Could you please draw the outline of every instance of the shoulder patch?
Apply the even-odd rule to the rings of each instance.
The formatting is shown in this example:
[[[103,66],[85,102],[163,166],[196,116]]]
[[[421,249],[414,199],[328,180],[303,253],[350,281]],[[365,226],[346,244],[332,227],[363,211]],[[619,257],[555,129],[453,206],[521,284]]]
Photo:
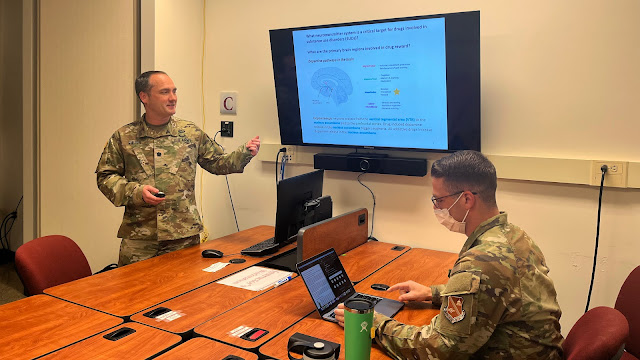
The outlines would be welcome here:
[[[466,314],[463,308],[463,304],[464,300],[462,297],[456,296],[449,296],[448,299],[448,304],[447,304],[444,312],[446,317],[452,324],[460,321],[464,319]]]

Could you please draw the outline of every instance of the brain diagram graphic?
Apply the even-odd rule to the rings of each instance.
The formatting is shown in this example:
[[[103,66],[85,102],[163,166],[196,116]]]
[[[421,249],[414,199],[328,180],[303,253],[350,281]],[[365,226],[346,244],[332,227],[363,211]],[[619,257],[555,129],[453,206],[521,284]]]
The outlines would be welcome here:
[[[352,94],[353,88],[350,78],[345,72],[335,67],[330,67],[319,69],[312,75],[311,84],[314,89],[319,91],[319,95],[331,98],[336,105],[346,102],[348,100],[348,96]]]

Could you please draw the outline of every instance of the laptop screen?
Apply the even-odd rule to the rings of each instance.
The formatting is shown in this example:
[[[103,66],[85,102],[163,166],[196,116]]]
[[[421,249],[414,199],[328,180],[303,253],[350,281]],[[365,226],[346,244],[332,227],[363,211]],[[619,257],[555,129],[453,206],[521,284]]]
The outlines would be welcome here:
[[[341,302],[351,296],[355,291],[334,249],[332,248],[303,262],[298,265],[298,269],[318,310],[323,314],[337,306]]]

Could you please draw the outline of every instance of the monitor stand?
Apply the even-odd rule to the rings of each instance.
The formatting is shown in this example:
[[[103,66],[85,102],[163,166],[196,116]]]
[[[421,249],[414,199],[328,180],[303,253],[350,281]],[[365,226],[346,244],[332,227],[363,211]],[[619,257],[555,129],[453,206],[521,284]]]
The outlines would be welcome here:
[[[256,265],[286,271],[297,272],[296,265],[297,261],[297,248],[294,248],[276,256],[270,258]]]

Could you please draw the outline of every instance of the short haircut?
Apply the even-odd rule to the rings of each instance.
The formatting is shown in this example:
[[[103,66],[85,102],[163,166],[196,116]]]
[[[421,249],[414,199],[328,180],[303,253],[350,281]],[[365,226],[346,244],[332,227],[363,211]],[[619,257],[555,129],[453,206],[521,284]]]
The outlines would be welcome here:
[[[497,186],[497,177],[495,167],[484,155],[479,152],[470,150],[466,150],[453,153],[438,160],[433,163],[431,169],[431,176],[434,178],[442,178],[446,189],[452,193],[460,191],[469,191],[478,193],[479,198],[488,206],[497,207],[495,195]]]
[[[155,74],[167,74],[162,71],[155,70],[153,71],[148,71],[141,74],[136,78],[135,83],[135,87],[136,95],[142,103],[140,96],[139,97],[140,92],[144,92],[148,94],[152,86],[149,82],[150,77]]]

